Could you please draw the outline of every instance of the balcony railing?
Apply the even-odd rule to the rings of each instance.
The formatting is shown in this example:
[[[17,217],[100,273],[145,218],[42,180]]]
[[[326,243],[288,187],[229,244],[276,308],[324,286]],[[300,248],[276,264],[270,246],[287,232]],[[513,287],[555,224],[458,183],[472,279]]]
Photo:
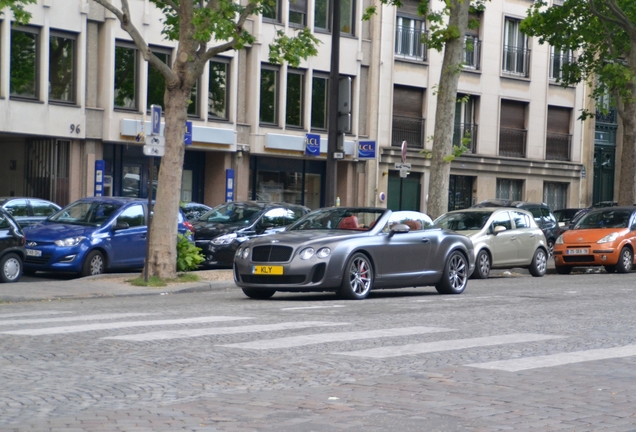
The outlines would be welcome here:
[[[564,134],[548,132],[546,138],[546,160],[571,161],[571,134]]]
[[[469,69],[478,70],[480,69],[481,43],[477,36],[466,36],[465,41],[466,47],[464,53],[464,68]]]
[[[392,146],[401,146],[403,141],[407,141],[408,148],[424,148],[425,126],[425,119],[412,117],[393,115],[392,132]]]
[[[563,70],[563,66],[572,63],[573,59],[572,55],[570,54],[555,55],[551,55],[550,69],[550,73],[549,78],[554,81],[560,81],[563,75],[562,70]]]
[[[524,48],[520,48],[512,46],[504,46],[503,53],[503,73],[527,77],[529,76],[529,70],[530,50]]]
[[[617,113],[615,108],[610,108],[605,114],[602,109],[596,109],[595,119],[596,123],[600,123],[615,124],[617,123]]]
[[[463,138],[467,138],[470,140],[466,146],[468,148],[467,152],[472,153],[476,153],[477,131],[477,125],[475,124],[464,123],[454,124],[453,142],[453,146],[459,147]]]
[[[396,29],[395,56],[401,58],[426,61],[427,57],[427,46],[422,41],[422,36],[426,34],[426,31],[421,29],[417,29],[407,26],[397,26]]]
[[[527,131],[519,129],[500,127],[499,154],[501,156],[526,158],[526,145]]]

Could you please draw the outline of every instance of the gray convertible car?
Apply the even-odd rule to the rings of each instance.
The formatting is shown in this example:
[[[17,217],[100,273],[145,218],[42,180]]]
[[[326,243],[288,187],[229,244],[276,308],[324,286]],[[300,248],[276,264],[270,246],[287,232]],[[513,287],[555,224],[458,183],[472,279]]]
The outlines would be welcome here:
[[[362,299],[367,297],[371,289],[435,286],[438,292],[444,294],[459,294],[463,292],[474,269],[474,253],[472,243],[468,237],[453,232],[432,227],[431,219],[423,213],[408,211],[393,212],[382,208],[334,207],[313,211],[297,221],[284,232],[250,240],[242,244],[236,252],[233,269],[235,282],[249,298],[268,299],[277,291],[299,292],[322,291],[335,291],[341,298]]]

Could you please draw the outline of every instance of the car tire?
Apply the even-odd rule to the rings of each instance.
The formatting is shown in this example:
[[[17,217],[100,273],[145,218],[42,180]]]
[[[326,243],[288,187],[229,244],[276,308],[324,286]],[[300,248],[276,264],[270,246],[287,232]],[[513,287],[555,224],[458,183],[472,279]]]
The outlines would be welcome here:
[[[604,266],[605,271],[609,274],[615,273],[616,271],[616,266],[614,265],[608,265]]]
[[[572,266],[556,266],[555,269],[557,274],[563,275],[567,275],[571,273],[572,271]]]
[[[93,276],[103,274],[105,270],[105,262],[103,254],[100,251],[94,250],[89,252],[84,261],[81,272],[81,277]]]
[[[17,282],[20,278],[22,274],[23,268],[22,261],[19,256],[13,253],[9,253],[0,258],[0,281],[6,283],[10,283]]]
[[[546,251],[542,248],[538,248],[535,252],[533,259],[530,265],[529,270],[530,274],[535,277],[541,277],[545,275],[547,268],[547,259],[548,259]]]
[[[361,300],[367,297],[372,287],[374,270],[368,257],[362,253],[354,253],[348,260],[345,269],[341,286],[337,293],[338,296],[344,299]]]
[[[553,239],[549,239],[547,242],[548,254],[548,258],[552,258],[554,253],[555,240]]]
[[[257,289],[243,288],[242,290],[245,295],[250,298],[255,299],[260,299],[262,300],[271,298],[276,292],[276,290],[270,289]]]
[[[615,267],[617,273],[628,273],[632,270],[633,262],[633,252],[627,247],[623,247],[620,253],[618,262]]]
[[[491,267],[491,261],[489,253],[485,250],[481,250],[478,254],[475,264],[475,270],[472,276],[477,279],[488,279]]]
[[[453,251],[449,256],[445,264],[442,277],[439,283],[435,287],[439,294],[460,294],[464,291],[467,284],[468,276],[468,261],[464,255],[464,254],[458,251]]]

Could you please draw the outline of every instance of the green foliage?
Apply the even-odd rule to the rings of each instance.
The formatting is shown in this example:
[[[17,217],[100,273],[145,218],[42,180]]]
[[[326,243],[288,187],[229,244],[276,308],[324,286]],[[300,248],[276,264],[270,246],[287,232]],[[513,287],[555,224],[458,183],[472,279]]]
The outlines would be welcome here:
[[[196,247],[186,236],[179,234],[177,244],[177,271],[183,272],[186,271],[196,270],[198,265],[204,261],[204,257],[201,253],[201,248]]]
[[[298,32],[296,36],[292,38],[288,37],[282,30],[277,30],[277,35],[273,43],[269,45],[270,50],[269,57],[269,62],[273,64],[279,64],[286,61],[291,67],[298,67],[301,61],[311,56],[315,56],[318,52],[316,46],[322,42],[314,36],[308,28],[304,28]]]
[[[27,24],[31,18],[31,14],[27,11],[23,10],[25,6],[31,4],[37,4],[37,0],[0,0],[0,16],[5,15],[2,11],[6,8],[10,8],[13,13],[15,19],[17,23],[22,24]]]

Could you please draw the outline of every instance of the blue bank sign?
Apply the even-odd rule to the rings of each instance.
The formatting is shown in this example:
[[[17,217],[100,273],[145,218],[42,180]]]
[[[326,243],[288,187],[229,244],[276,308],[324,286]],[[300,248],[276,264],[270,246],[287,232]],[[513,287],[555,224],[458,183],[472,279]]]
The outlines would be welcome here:
[[[358,159],[376,159],[376,141],[358,141]]]
[[[320,135],[316,134],[306,134],[306,138],[305,155],[308,156],[320,156]]]

